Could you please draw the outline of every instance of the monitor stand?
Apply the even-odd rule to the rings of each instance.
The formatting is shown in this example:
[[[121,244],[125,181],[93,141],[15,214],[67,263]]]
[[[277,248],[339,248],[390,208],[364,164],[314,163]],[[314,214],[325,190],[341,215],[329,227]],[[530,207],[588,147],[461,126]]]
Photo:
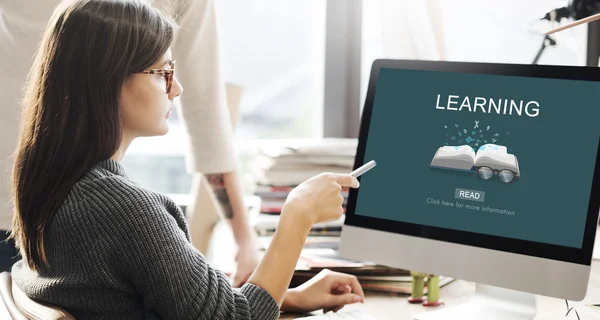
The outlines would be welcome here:
[[[486,285],[476,284],[475,296],[467,303],[458,306],[446,308],[442,306],[438,309],[423,313],[413,316],[417,320],[442,320],[459,319],[464,320],[479,319],[494,320],[498,319],[525,320],[531,320],[535,317],[537,309],[535,296],[533,294],[505,289]]]

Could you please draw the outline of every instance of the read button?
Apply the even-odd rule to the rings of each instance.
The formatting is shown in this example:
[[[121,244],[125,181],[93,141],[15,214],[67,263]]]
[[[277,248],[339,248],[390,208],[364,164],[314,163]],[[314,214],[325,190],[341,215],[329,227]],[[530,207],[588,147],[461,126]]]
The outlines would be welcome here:
[[[455,191],[455,198],[458,199],[474,201],[479,202],[484,202],[485,195],[485,191],[470,190],[466,189],[456,188]]]

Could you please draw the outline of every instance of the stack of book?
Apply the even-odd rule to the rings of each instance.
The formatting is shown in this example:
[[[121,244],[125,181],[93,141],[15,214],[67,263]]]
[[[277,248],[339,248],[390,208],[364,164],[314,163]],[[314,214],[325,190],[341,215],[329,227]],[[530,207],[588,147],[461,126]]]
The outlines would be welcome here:
[[[250,169],[256,180],[260,186],[269,186],[284,187],[295,186],[309,178],[323,172],[346,172],[353,167],[357,144],[357,139],[333,138],[322,138],[318,139],[297,139],[256,141],[255,147],[256,153]]]
[[[254,181],[255,187],[254,195],[261,199],[260,214],[253,219],[254,226],[261,235],[268,235],[273,233],[277,225],[283,204],[291,190],[307,179],[324,172],[347,173],[352,172],[357,145],[357,139],[331,138],[323,138],[321,139],[296,139],[257,141],[255,145],[255,154],[248,168]],[[313,234],[339,234],[344,217],[336,221],[324,224],[314,225]],[[345,199],[344,209],[349,191],[347,188],[341,191]]]
[[[409,270],[398,268],[389,267],[366,261],[358,261],[345,258],[338,253],[340,237],[309,236],[306,241],[300,257],[290,286],[295,287],[305,282],[320,272],[324,269],[355,275],[360,283],[363,290],[367,291],[407,296],[411,294],[412,284],[412,278]],[[262,236],[258,238],[264,250],[269,246],[272,236]],[[440,276],[439,284],[441,288],[455,280],[449,277]],[[425,287],[424,293],[427,294],[427,288]]]

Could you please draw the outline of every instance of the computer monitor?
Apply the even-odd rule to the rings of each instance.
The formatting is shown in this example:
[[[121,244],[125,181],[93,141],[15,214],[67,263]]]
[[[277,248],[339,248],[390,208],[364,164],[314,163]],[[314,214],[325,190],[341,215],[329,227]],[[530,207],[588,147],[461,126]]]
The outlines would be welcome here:
[[[371,261],[385,265],[476,282],[476,297],[469,303],[456,307],[445,307],[418,315],[415,319],[487,319],[532,319],[536,312],[535,294],[582,301],[586,294],[600,202],[599,144],[600,126],[600,72],[597,68],[579,67],[428,61],[378,60],[373,63],[360,129],[355,168],[373,159],[378,165],[360,177],[360,188],[350,190],[340,245],[340,254],[345,257]]]

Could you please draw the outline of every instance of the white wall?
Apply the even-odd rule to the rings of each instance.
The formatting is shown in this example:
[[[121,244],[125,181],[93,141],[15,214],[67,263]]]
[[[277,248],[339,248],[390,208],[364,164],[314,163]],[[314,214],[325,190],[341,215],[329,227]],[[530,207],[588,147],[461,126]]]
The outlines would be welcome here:
[[[441,1],[447,59],[459,61],[482,61],[516,63],[531,63],[542,43],[542,34],[530,31],[530,24],[541,17],[549,10],[565,5],[567,1],[545,0],[514,0],[492,1],[470,0],[454,0],[452,1]],[[538,64],[585,65],[587,26],[581,26],[555,34],[557,46],[546,48]],[[534,28],[539,32],[546,31],[552,28],[548,21],[535,23]]]
[[[430,59],[437,56],[442,60],[531,64],[543,41],[542,33],[553,28],[549,21],[538,21],[548,11],[566,5],[567,0],[436,0],[364,0],[361,95],[361,103],[364,103],[372,60],[379,58]],[[587,26],[579,26],[556,34],[557,46],[546,48],[538,63],[543,64],[574,65],[585,65],[586,56]],[[423,23],[431,23],[433,27],[424,27]],[[436,53],[427,52],[434,49],[440,50]],[[424,45],[436,42],[436,46]],[[432,30],[436,33],[433,37]]]

